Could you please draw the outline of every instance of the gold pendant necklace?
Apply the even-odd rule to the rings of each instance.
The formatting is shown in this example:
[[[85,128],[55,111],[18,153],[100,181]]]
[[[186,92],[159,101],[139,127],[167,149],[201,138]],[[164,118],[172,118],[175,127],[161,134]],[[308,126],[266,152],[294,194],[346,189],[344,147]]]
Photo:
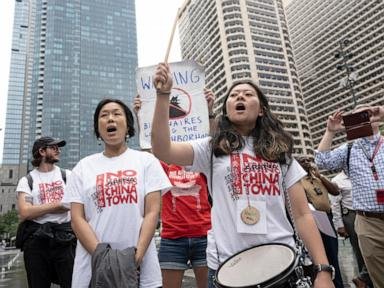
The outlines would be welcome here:
[[[248,206],[242,210],[241,215],[241,219],[245,224],[249,225],[253,225],[259,222],[260,218],[260,213],[258,209],[248,204]]]

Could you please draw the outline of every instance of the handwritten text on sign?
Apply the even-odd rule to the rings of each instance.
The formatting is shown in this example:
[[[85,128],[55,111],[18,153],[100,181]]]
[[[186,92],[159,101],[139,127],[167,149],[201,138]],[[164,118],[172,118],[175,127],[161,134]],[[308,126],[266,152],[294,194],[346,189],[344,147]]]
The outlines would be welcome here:
[[[203,67],[192,61],[188,60],[169,64],[172,72],[173,84],[170,97],[169,114],[169,123],[171,134],[171,140],[179,142],[192,140],[207,137],[209,132],[209,125],[207,104],[203,92],[205,83]],[[139,114],[140,142],[141,149],[147,149],[151,148],[151,125],[153,116],[156,97],[156,91],[152,81],[156,66],[149,67],[138,68],[136,77],[138,92],[141,98],[142,104]]]

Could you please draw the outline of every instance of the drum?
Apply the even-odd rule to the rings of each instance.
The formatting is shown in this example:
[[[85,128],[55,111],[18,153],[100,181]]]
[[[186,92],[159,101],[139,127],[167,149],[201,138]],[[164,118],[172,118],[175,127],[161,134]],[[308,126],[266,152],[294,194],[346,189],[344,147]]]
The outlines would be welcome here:
[[[249,248],[234,255],[221,264],[216,273],[216,286],[223,288],[247,287],[266,288],[282,288],[295,287],[294,283],[297,279],[295,269],[298,266],[299,258],[295,252],[290,246],[283,244],[266,244]]]

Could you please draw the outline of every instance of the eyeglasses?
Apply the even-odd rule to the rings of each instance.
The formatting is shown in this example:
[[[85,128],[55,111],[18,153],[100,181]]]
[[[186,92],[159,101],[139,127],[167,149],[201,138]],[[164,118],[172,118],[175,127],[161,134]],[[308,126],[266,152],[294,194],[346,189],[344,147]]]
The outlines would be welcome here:
[[[54,150],[52,151],[58,152],[62,150],[57,146],[48,146],[45,148],[49,149],[47,148]]]

